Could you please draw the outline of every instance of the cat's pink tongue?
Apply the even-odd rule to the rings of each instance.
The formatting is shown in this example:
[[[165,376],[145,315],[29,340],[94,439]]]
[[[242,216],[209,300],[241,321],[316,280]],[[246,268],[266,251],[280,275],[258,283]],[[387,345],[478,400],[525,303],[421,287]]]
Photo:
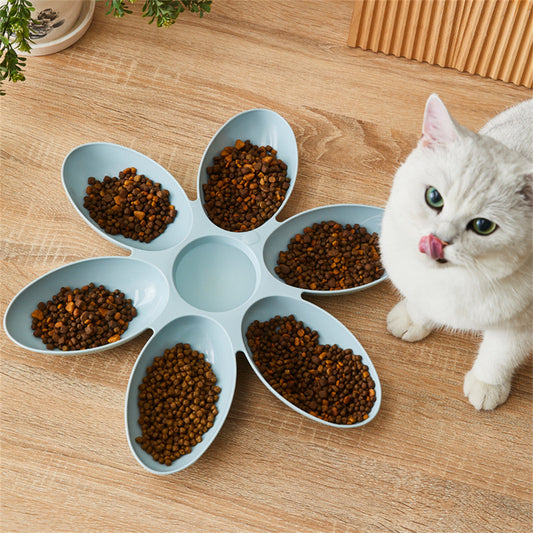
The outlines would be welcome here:
[[[432,234],[430,234],[422,237],[419,242],[419,251],[426,254],[435,260],[440,259],[444,259],[444,247],[448,244]]]

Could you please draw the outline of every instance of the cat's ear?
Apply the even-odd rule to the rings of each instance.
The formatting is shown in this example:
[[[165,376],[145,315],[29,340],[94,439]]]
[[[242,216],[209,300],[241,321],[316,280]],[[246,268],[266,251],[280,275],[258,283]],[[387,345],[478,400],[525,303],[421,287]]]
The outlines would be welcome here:
[[[437,145],[446,145],[454,141],[457,136],[457,130],[454,122],[443,103],[436,94],[432,94],[428,99],[426,104],[422,132],[422,137],[419,142],[423,146],[431,147]]]

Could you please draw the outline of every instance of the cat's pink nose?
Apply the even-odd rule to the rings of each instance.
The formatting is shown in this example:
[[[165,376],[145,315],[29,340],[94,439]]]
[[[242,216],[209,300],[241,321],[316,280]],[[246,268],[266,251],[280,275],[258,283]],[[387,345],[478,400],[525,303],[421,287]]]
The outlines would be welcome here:
[[[444,249],[447,244],[449,244],[432,234],[422,237],[419,242],[419,251],[426,254],[435,260],[444,260]]]

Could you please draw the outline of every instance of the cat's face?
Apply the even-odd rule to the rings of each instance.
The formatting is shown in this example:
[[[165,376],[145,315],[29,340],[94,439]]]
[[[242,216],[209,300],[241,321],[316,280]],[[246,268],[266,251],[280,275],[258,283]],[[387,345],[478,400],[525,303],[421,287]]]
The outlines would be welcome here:
[[[523,157],[491,139],[471,132],[454,123],[441,102],[429,100],[426,110],[422,137],[417,147],[397,172],[387,209],[392,212],[392,218],[402,230],[396,234],[404,241],[401,245],[414,251],[416,259],[429,268],[446,269],[461,267],[479,275],[497,278],[508,275],[531,257],[532,235],[531,179],[533,174],[533,165]]]

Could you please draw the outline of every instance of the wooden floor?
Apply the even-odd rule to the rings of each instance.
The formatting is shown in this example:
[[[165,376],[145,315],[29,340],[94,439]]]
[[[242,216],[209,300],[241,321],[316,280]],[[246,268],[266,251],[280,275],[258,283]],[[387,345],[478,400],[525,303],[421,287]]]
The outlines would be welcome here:
[[[533,527],[532,486],[532,366],[530,361],[516,373],[509,401],[494,412],[477,412],[462,395],[463,376],[473,362],[479,341],[472,336],[437,333],[417,344],[406,344],[388,335],[384,318],[396,299],[393,287],[387,283],[357,294],[311,299],[346,325],[365,347],[379,374],[383,390],[382,406],[375,420],[360,429],[332,429],[302,417],[273,397],[251,370],[243,354],[238,354],[238,378],[231,412],[214,443],[194,465],[172,476],[155,476],[139,466],[127,446],[123,417],[125,393],[132,366],[151,333],[101,354],[66,357],[35,354],[15,346],[2,331],[1,392],[1,532],[125,531],[244,532],[312,531],[527,532]],[[92,141],[108,141],[131,147],[155,159],[173,174],[191,199],[195,199],[197,169],[208,142],[223,123],[239,111],[257,107],[270,108],[284,117],[296,132],[300,161],[296,186],[281,219],[317,206],[339,203],[385,205],[394,171],[418,141],[425,99],[434,91],[439,94],[459,122],[476,130],[502,109],[531,96],[530,90],[445,69],[346,47],[353,2],[215,0],[211,14],[202,19],[186,14],[170,29],[158,29],[140,17],[141,1],[134,6],[135,13],[120,21],[105,15],[104,2],[98,2],[94,22],[82,40],[62,53],[28,59],[25,82],[9,86],[1,101],[1,315],[17,292],[40,275],[78,259],[127,253],[92,231],[74,210],[61,187],[61,165],[66,154],[77,145]]]

